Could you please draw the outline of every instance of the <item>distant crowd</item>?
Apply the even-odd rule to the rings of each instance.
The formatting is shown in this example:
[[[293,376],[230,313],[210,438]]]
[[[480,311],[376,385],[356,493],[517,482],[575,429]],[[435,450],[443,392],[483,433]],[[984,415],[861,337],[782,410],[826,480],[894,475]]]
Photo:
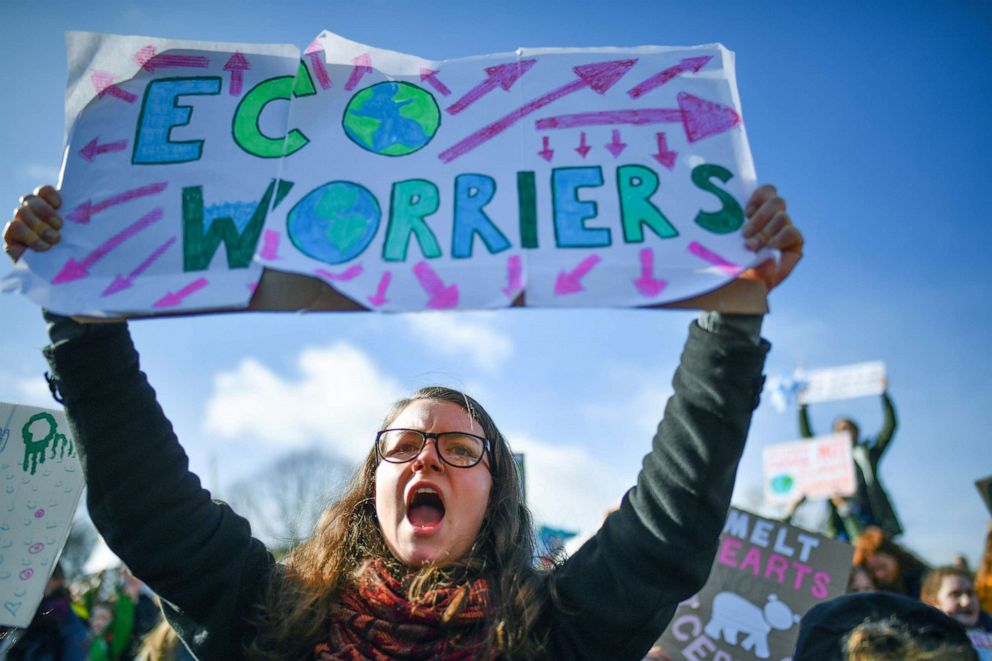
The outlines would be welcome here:
[[[140,581],[123,568],[106,570],[68,582],[61,566],[57,565],[46,586],[45,595],[29,627],[25,630],[7,630],[0,639],[0,658],[12,661],[195,661],[162,616],[159,599]]]
[[[887,391],[882,394],[883,425],[875,437],[862,438],[858,424],[847,418],[837,418],[832,432],[850,435],[856,487],[855,493],[826,500],[828,510],[823,532],[831,537],[853,544],[854,552],[846,596],[817,606],[803,617],[793,660],[884,661],[946,661],[969,660],[992,661],[992,522],[987,531],[983,555],[974,572],[962,554],[933,567],[897,541],[904,529],[879,475],[880,461],[893,440],[897,425],[895,407]],[[799,431],[804,438],[814,438],[807,405],[799,406]],[[675,658],[659,641],[646,659],[668,660]],[[800,497],[789,506],[785,519],[789,523],[806,499]]]

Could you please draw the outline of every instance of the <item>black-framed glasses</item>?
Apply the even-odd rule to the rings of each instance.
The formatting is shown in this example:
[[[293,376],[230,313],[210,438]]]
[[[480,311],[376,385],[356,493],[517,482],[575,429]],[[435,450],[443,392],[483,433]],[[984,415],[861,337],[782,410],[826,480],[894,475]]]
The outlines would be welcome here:
[[[376,433],[376,447],[378,455],[382,460],[392,463],[407,463],[419,455],[428,439],[434,439],[439,457],[445,464],[460,468],[469,468],[478,464],[490,449],[490,441],[484,437],[464,432],[452,432],[430,433],[412,429],[386,429]]]

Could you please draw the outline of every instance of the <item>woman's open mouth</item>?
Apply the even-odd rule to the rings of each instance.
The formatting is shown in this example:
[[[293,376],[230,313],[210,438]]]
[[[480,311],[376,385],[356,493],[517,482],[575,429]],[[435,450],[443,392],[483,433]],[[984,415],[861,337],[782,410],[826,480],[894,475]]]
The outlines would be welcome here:
[[[441,521],[445,514],[445,507],[438,493],[429,487],[420,487],[416,491],[407,508],[407,518],[415,528],[426,529],[436,527]]]

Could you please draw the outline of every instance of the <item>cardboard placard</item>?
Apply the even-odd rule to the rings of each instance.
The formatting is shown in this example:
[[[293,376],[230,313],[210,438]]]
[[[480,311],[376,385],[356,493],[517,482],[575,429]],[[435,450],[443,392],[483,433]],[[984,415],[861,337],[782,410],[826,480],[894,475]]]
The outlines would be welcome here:
[[[43,597],[47,581],[69,533],[84,483],[84,479],[68,424],[63,412],[20,405],[0,403],[0,487],[4,490],[0,510],[0,625],[25,628],[30,623]]]
[[[804,404],[847,399],[882,394],[886,388],[886,376],[884,362],[875,361],[844,366],[806,371],[797,370],[796,379],[802,384],[798,393],[798,403]]]
[[[818,603],[845,594],[854,549],[847,544],[776,521],[731,507],[710,577],[702,590],[679,606],[673,619],[658,643],[673,660],[719,658],[746,661],[789,658],[793,650],[802,616]]]
[[[56,249],[21,259],[5,284],[51,310],[75,316],[152,316],[237,309],[398,311],[512,307],[690,306],[744,312],[765,311],[763,285],[737,279],[746,269],[773,256],[773,251],[749,252],[740,233],[744,206],[756,182],[736,87],[733,53],[718,44],[690,47],[533,49],[438,62],[360,44],[323,31],[302,55],[292,45],[197,42],[86,33],[69,33],[68,136],[61,184],[66,228]]]
[[[774,505],[784,505],[795,502],[801,495],[811,499],[853,495],[856,490],[856,480],[849,434],[839,433],[767,446],[762,450],[765,502]]]

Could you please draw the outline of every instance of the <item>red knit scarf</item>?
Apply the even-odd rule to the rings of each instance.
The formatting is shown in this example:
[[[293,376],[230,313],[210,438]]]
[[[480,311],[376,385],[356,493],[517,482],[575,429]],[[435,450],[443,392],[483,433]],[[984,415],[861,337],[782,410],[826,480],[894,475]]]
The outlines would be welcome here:
[[[486,579],[477,579],[471,583],[432,589],[414,603],[407,598],[407,585],[395,577],[381,561],[371,563],[354,585],[345,589],[329,615],[327,640],[314,648],[314,660],[319,661],[343,661],[409,659],[433,659],[459,661],[479,658],[486,629],[486,607],[488,588]],[[445,613],[457,600],[464,600],[460,609],[448,622],[441,622]]]

